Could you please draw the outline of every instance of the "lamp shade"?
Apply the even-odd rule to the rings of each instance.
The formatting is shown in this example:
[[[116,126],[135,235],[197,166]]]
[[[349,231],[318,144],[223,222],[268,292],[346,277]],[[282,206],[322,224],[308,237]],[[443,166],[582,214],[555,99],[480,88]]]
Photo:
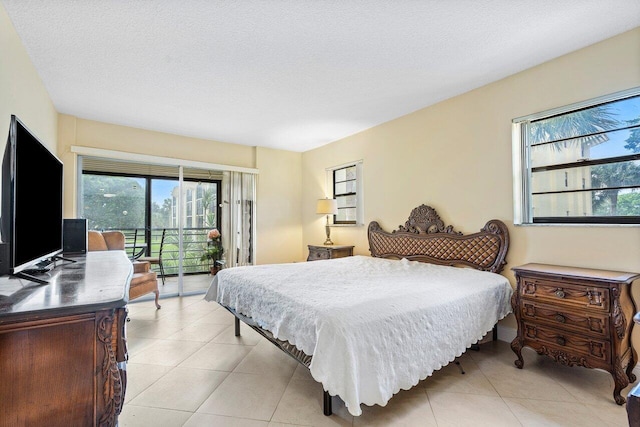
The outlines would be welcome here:
[[[317,202],[317,208],[316,210],[317,214],[337,214],[337,201],[334,199],[319,199]]]

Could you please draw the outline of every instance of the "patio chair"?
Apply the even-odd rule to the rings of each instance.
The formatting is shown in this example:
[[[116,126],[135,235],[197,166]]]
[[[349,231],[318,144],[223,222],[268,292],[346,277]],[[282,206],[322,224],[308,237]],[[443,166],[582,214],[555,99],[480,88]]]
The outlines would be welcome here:
[[[160,272],[160,276],[162,281],[162,285],[166,284],[165,283],[165,275],[162,257],[163,253],[163,249],[166,233],[166,229],[163,229],[162,232],[158,254],[157,256],[142,256],[137,259],[139,261],[146,261],[153,265],[158,265]]]
[[[157,309],[162,308],[159,304],[159,292],[156,273],[150,270],[150,262],[132,261],[133,265],[133,275],[129,287],[129,301],[151,292],[155,293],[155,304]],[[123,233],[119,231],[107,231],[101,232],[90,230],[88,232],[88,251],[92,251],[125,250],[125,237]]]
[[[135,228],[133,231],[129,231],[125,233],[126,242],[125,249],[126,250],[130,249],[130,253],[129,257],[133,260],[137,260],[140,256],[144,255],[147,246],[145,242],[139,243],[138,240],[139,229]],[[144,240],[143,232],[140,240]]]

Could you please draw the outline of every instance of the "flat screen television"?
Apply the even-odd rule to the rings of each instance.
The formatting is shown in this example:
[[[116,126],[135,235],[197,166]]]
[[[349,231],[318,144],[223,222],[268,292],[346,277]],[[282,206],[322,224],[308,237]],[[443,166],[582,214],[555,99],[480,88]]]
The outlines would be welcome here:
[[[8,245],[8,264],[9,274],[22,276],[34,280],[29,274],[40,271],[46,271],[52,260],[63,251],[63,164],[16,116],[12,115],[7,143],[4,154],[2,166],[2,194],[1,237],[3,242]],[[47,283],[43,279],[36,282]]]

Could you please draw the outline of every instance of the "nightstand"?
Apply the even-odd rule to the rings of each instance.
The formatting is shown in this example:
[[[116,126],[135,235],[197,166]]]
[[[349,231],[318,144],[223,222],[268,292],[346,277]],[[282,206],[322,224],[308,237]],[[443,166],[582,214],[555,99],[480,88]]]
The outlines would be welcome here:
[[[353,250],[354,246],[342,245],[308,245],[309,254],[307,260],[308,261],[320,260],[329,259],[340,258],[354,255],[353,254]]]
[[[636,379],[632,371],[637,361],[637,355],[631,344],[632,319],[637,310],[631,296],[631,284],[640,278],[640,274],[623,272],[540,264],[529,264],[513,268],[517,281],[517,289],[512,298],[512,306],[518,325],[517,336],[510,345],[517,356],[516,367],[522,368],[524,363],[521,350],[526,346],[533,348],[539,355],[546,355],[563,365],[602,369],[612,374],[615,385],[613,395],[617,405],[625,404],[625,398],[620,395],[621,390]]]

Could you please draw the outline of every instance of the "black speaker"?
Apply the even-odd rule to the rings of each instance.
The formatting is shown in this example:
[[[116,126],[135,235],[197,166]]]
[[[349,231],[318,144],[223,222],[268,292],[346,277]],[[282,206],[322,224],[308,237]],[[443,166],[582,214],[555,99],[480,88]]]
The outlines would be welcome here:
[[[87,219],[63,219],[63,254],[86,254],[87,250]]]
[[[9,259],[9,243],[0,243],[0,275],[5,275],[9,274],[10,270]]]

